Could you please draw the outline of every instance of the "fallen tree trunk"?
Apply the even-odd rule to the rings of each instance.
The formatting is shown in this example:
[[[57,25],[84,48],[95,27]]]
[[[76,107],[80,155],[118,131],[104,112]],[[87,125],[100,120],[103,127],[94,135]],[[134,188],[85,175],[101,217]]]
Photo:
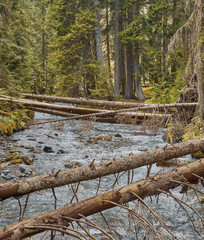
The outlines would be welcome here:
[[[179,182],[185,182],[186,180],[191,183],[197,183],[198,179],[195,175],[202,177],[204,177],[204,159],[203,159],[192,163],[191,163],[186,166],[180,167],[171,171],[165,172],[143,180],[138,181],[134,183],[106,193],[66,206],[50,212],[45,213],[36,217],[31,218],[12,225],[0,230],[0,240],[17,240],[34,235],[43,231],[43,227],[36,227],[41,225],[48,226],[68,226],[70,221],[69,218],[79,219],[83,216],[89,216],[102,211],[115,207],[115,203],[120,205],[137,199],[137,195],[141,198],[160,194],[162,190],[167,191],[176,187],[179,186]]]
[[[108,101],[94,100],[82,98],[71,98],[63,97],[49,96],[41,95],[29,94],[25,94],[23,93],[22,95],[29,99],[35,99],[44,101],[48,101],[59,102],[76,104],[81,105],[93,106],[105,108],[128,108],[141,107],[145,107],[147,110],[149,106],[151,110],[153,108],[159,109],[170,108],[182,108],[196,106],[199,104],[197,103],[186,103],[166,104],[151,104],[132,102],[116,102]]]
[[[146,119],[152,117],[156,118],[157,114],[142,113],[138,113],[135,111],[142,110],[147,110],[151,108],[149,107],[139,107],[135,108],[111,111],[112,110],[103,110],[95,109],[81,108],[68,106],[64,106],[45,103],[38,102],[27,100],[22,99],[18,99],[11,97],[6,96],[4,97],[0,97],[0,100],[7,101],[24,104],[27,107],[35,107],[45,109],[50,109],[59,111],[63,111],[71,113],[82,114],[81,116],[77,116],[69,117],[65,119],[60,119],[60,122],[61,121],[65,121],[73,119],[89,119],[91,120],[97,117],[114,117],[117,115],[118,118],[122,117],[121,116],[121,114],[125,115],[126,118],[137,118],[138,116]],[[41,124],[54,122],[59,121],[59,120],[51,120],[51,121],[40,123],[36,123],[37,125]],[[167,120],[171,117],[170,116],[169,114],[165,114],[164,113],[163,118]],[[133,111],[136,113],[132,113],[128,115],[128,113]],[[161,118],[160,114],[158,118]],[[126,123],[132,123],[130,122],[132,121],[128,122]]]
[[[97,178],[108,175],[125,171],[147,165],[169,160],[173,158],[181,157],[182,156],[204,150],[204,138],[197,140],[193,140],[186,142],[174,144],[163,148],[158,148],[141,153],[121,158],[90,165],[72,169],[68,170],[60,171],[42,176],[38,176],[20,181],[9,182],[4,184],[0,184],[0,199],[1,201],[13,196],[19,196],[41,190],[51,188],[62,186],[69,184],[78,182]]]
[[[136,117],[137,122],[141,122],[144,120],[151,118],[165,119],[169,119],[171,116],[171,114],[160,114],[148,113],[130,112],[126,112],[124,113],[118,113],[117,116],[114,121],[116,124],[118,119],[119,121],[121,118],[122,117],[126,119],[124,122],[125,123],[132,123],[131,119],[135,119]],[[42,108],[32,107],[27,106],[27,108],[34,111],[47,113],[53,115],[61,116],[66,117],[72,117],[75,119],[86,119],[91,117],[88,115],[80,115],[64,112],[66,111],[59,111]],[[103,119],[100,118],[97,118],[97,115],[93,115],[92,118],[96,116],[95,122],[96,121],[103,121],[104,123],[104,120],[107,122],[113,122],[112,119],[113,119],[112,117],[108,119],[106,115],[104,117],[103,115],[101,116]],[[105,120],[104,118],[106,118]],[[60,121],[59,119],[58,121]],[[90,117],[87,117],[88,116]]]
[[[28,94],[22,93],[23,94],[20,94],[29,99],[34,99],[44,101],[48,101],[66,103],[76,104],[80,105],[93,106],[104,108],[126,108],[139,107],[144,106],[149,104],[140,103],[126,102],[105,101],[101,100],[97,100],[82,98],[73,98],[63,97],[49,96],[32,94]]]

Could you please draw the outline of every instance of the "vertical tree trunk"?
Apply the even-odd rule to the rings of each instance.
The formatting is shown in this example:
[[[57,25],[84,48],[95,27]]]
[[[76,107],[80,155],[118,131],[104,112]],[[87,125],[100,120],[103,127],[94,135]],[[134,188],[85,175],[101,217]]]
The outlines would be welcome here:
[[[197,74],[198,84],[199,102],[199,112],[203,127],[204,125],[204,0],[198,0],[199,14],[198,22],[199,34],[198,50],[197,63]]]
[[[119,79],[119,36],[118,38],[119,30],[119,0],[115,0],[115,26],[114,24],[115,30],[114,48],[115,60],[114,78],[114,94],[116,99],[118,99],[120,96]]]
[[[126,47],[126,53],[125,51],[126,57],[126,81],[125,94],[125,98],[128,99],[132,99],[134,98],[133,77],[133,60],[134,62],[133,53],[133,46],[132,42],[129,42]],[[128,8],[128,24],[130,24],[133,20],[133,6],[130,6],[129,10]]]
[[[101,32],[100,19],[99,2],[100,1],[96,0],[94,2],[95,6],[96,18],[96,26],[95,30],[96,46],[96,50],[97,60],[98,60],[101,67],[103,68],[104,66],[104,61],[102,47],[102,39]]]
[[[110,45],[109,30],[109,10],[108,1],[106,0],[106,40],[107,54],[107,58],[108,66],[109,72],[111,68],[110,53]]]
[[[140,73],[140,57],[139,48],[139,44],[137,41],[134,46],[135,53],[134,58],[134,66],[135,82],[135,88],[137,95],[138,99],[142,101],[146,100],[145,99],[142,89]],[[135,5],[136,3],[135,14],[136,18],[139,17],[140,13],[139,0],[136,0]]]

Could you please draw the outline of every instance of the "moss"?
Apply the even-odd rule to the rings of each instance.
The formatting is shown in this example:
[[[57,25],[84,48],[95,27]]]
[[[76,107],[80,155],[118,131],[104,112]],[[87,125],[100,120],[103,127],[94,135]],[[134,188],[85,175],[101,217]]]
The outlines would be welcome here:
[[[20,109],[13,112],[8,112],[8,114],[1,116],[0,123],[0,135],[10,135],[14,132],[23,130],[25,127],[26,122],[31,119],[32,116],[31,111],[29,111],[24,109]]]
[[[184,132],[184,127],[181,122],[176,122],[172,120],[167,124],[167,129],[165,134],[163,138],[165,139],[163,140],[170,143],[174,143],[181,142],[183,138],[182,136]]]
[[[204,129],[203,129],[200,117],[195,117],[190,124],[186,127],[185,132],[183,135],[183,141],[193,140],[195,139],[199,139],[204,137]],[[198,158],[196,159],[204,158],[204,152],[202,151],[200,151],[193,154],[193,157]]]
[[[189,125],[185,128],[185,132],[183,136],[183,141],[186,141],[196,139],[202,138],[204,137],[204,133],[202,125],[200,118],[201,117],[195,117]]]

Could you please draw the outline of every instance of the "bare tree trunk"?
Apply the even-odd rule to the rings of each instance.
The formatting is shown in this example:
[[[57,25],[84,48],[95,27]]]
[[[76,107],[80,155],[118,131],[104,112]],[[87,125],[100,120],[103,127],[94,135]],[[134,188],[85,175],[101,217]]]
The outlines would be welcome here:
[[[129,202],[137,199],[138,197],[143,198],[149,196],[157,195],[161,193],[161,190],[167,191],[176,187],[180,184],[174,181],[184,182],[197,183],[199,179],[193,174],[195,174],[203,178],[204,174],[204,160],[201,160],[191,163],[186,166],[180,167],[175,170],[169,171],[165,173],[158,174],[152,177],[147,178],[143,180],[138,181],[134,183],[106,193],[102,194],[96,196],[61,208],[20,222],[12,225],[0,230],[0,239],[9,240],[19,240],[23,238],[31,236],[44,231],[43,226],[53,226],[57,225],[64,226],[68,226],[70,221],[68,218],[80,219],[83,216],[89,216],[102,211],[115,207],[116,203],[122,205]]]
[[[115,31],[114,48],[115,59],[114,80],[114,89],[115,97],[117,100],[120,96],[119,76],[119,36],[118,38],[119,30],[119,0],[115,0]]]
[[[108,1],[106,0],[106,41],[107,55],[107,59],[109,72],[111,70],[111,66],[110,55],[110,45],[109,30],[109,10]]]
[[[100,19],[99,2],[98,0],[94,0],[96,15],[96,26],[95,30],[96,46],[96,51],[97,59],[99,62],[99,63],[103,70],[104,66],[104,61],[102,47],[102,39],[101,32]]]
[[[180,28],[176,32],[172,38],[169,47],[169,51],[173,52],[175,49],[181,48],[188,51],[188,62],[182,75],[182,80],[188,85],[194,75],[198,82],[199,104],[199,114],[204,126],[204,81],[203,83],[204,75],[204,61],[203,57],[204,51],[203,28],[204,22],[204,0],[195,0],[192,4],[194,5],[194,9],[188,19],[186,23]],[[191,9],[191,2],[190,4],[189,3]]]
[[[120,172],[125,171],[147,165],[170,160],[170,159],[180,157],[189,154],[204,150],[204,139],[200,139],[198,140],[194,140],[182,143],[179,143],[162,148],[158,148],[141,153],[124,157],[114,160],[103,162],[69,170],[64,171],[60,171],[43,176],[39,176],[28,179],[22,181],[18,181],[6,183],[0,185],[0,199],[1,201],[13,196],[18,196],[49,188],[53,188],[65,185],[82,181],[89,180],[112,174]]]
[[[126,47],[126,53],[125,51],[126,57],[126,79],[125,94],[125,98],[128,99],[133,99],[135,98],[134,94],[134,90],[133,72],[134,74],[133,65],[134,61],[133,56],[133,46],[132,42],[129,42]],[[131,6],[128,10],[128,24],[130,24],[132,22],[133,18],[133,7]]]
[[[144,101],[145,99],[145,97],[143,93],[142,88],[140,72],[140,55],[139,46],[139,42],[136,42],[134,45],[134,52],[135,50],[134,59],[134,67],[135,83],[135,91],[136,89],[137,96],[139,100]],[[139,7],[140,1],[138,0],[135,3],[135,12],[136,12],[135,16],[136,18],[140,16],[140,5]]]

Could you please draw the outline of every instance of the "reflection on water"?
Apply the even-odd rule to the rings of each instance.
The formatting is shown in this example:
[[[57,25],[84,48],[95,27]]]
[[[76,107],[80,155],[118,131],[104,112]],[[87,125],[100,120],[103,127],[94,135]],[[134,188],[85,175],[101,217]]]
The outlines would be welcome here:
[[[162,131],[155,136],[151,135],[142,135],[138,134],[140,130],[138,126],[120,125],[94,122],[91,127],[84,124],[80,121],[69,121],[64,123],[64,126],[55,124],[48,124],[35,126],[22,132],[15,133],[7,141],[16,140],[16,146],[24,145],[24,147],[17,147],[21,153],[29,156],[34,157],[33,169],[36,175],[40,175],[51,172],[54,167],[56,172],[59,169],[64,170],[66,162],[77,161],[84,165],[90,164],[95,159],[94,163],[123,156],[126,156],[132,153],[134,154],[147,149],[153,149],[157,146],[161,147],[165,145],[162,139],[163,132]],[[167,198],[165,195],[161,194],[158,201],[156,197],[144,199],[150,207],[160,215],[172,232],[178,237],[182,239],[203,239],[203,236],[198,236],[195,232],[185,211],[179,207],[178,203],[171,198]],[[117,239],[142,239],[148,229],[132,219],[128,217],[127,211],[114,208],[103,213]],[[30,194],[28,204],[24,219],[35,216],[54,209],[54,199],[51,189]],[[112,189],[112,186],[115,181],[115,176],[111,176],[102,177],[99,190],[98,187],[99,180],[97,179],[90,181],[82,182],[79,187],[77,195],[79,201],[95,195],[97,190],[101,193]],[[19,220],[19,207],[16,199],[12,198],[4,201],[1,205],[0,212],[1,212],[0,227],[4,227]],[[64,186],[55,189],[57,200],[57,207],[61,207],[67,204],[72,200],[73,194],[71,186]],[[150,222],[156,227],[161,230],[157,220],[151,217],[149,211],[136,202],[128,205],[134,207],[138,212],[147,217]],[[112,142],[100,141],[95,144],[88,142],[89,138],[101,134],[109,134],[112,138]],[[134,170],[133,181],[139,180],[146,177],[147,167],[142,167]],[[202,205],[198,203],[194,203],[195,195],[183,196],[183,200],[191,204],[201,213],[202,209]],[[96,222],[100,227],[105,229],[109,232],[107,225],[101,216],[97,214],[89,218]],[[117,183],[115,187],[119,187],[128,184],[128,174],[123,174]],[[36,113],[36,119],[40,120],[51,117],[48,114]],[[160,168],[153,165],[151,175],[167,169]],[[90,228],[91,233],[95,233],[96,239],[100,239],[101,231]],[[180,187],[172,191],[176,197],[181,198]],[[46,146],[51,147],[53,152],[47,153],[41,150]],[[196,224],[198,224],[195,214],[192,210],[188,209]],[[56,239],[72,239],[69,237],[63,236],[59,234]],[[21,197],[21,203],[23,207],[25,202],[25,197]],[[138,235],[132,231],[136,229],[141,231]],[[191,156],[186,156],[184,160],[190,160]],[[37,235],[34,239],[40,239],[42,235]],[[156,239],[153,234],[150,239]]]

